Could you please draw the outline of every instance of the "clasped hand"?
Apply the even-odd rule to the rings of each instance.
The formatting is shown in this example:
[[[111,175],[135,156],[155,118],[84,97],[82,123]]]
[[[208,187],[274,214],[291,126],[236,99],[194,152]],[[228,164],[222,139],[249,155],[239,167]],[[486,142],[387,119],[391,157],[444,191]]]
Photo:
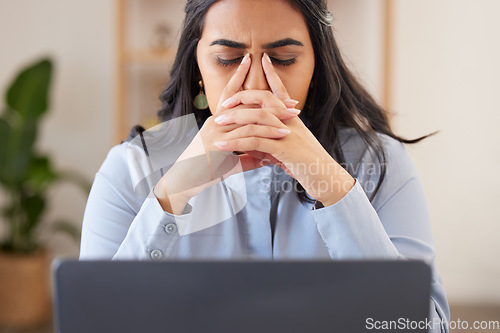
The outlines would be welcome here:
[[[326,205],[335,203],[347,193],[355,182],[352,178],[331,156],[322,146],[297,115],[301,112],[295,108],[298,102],[291,99],[285,87],[266,54],[261,58],[262,66],[270,90],[244,90],[243,85],[253,59],[247,54],[227,84],[222,93],[215,111],[206,121],[193,141],[177,162],[192,160],[192,164],[184,162],[182,167],[174,165],[156,186],[155,193],[163,208],[174,213],[181,212],[188,200],[206,188],[235,173],[251,170],[270,164],[277,165],[300,183],[310,196]],[[192,157],[204,155],[203,163]],[[237,156],[233,155],[233,151],[245,152]]]

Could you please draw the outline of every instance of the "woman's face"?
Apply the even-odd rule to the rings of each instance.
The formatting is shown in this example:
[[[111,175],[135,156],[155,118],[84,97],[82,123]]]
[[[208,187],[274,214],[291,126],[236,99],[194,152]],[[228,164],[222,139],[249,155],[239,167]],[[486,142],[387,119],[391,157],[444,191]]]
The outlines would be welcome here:
[[[202,35],[197,48],[197,59],[210,109],[212,113],[216,110],[222,91],[236,70],[245,54],[249,53],[252,59],[251,66],[242,88],[248,90],[270,90],[261,62],[262,57],[265,52],[271,57],[275,70],[280,77],[291,98],[300,101],[296,108],[302,109],[306,100],[314,69],[314,53],[306,23],[300,11],[294,8],[285,0],[220,0],[211,6],[205,17]]]

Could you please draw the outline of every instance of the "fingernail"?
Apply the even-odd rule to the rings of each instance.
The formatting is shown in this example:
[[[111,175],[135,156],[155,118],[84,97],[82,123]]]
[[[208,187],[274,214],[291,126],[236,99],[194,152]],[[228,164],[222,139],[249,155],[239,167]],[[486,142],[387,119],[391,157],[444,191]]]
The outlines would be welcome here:
[[[267,53],[264,53],[264,57],[268,63],[272,64],[272,62],[270,58]]]
[[[289,134],[291,131],[287,129],[279,128],[281,129],[278,129],[279,132],[285,134]]]
[[[226,115],[222,115],[217,117],[214,119],[214,123],[215,122],[219,124],[223,123],[224,121],[224,119],[225,121],[227,117]]]
[[[244,57],[241,62],[241,65],[245,63],[249,57],[249,53],[247,53]]]
[[[298,104],[299,102],[299,101],[292,99],[285,99],[284,102],[292,104],[294,104],[294,106]]]
[[[302,111],[294,108],[287,108],[287,111],[292,114],[297,115]]]
[[[227,106],[228,108],[228,104],[229,106],[232,100],[231,96],[230,98],[229,98],[222,103],[221,105],[226,108]]]
[[[218,147],[219,148],[221,148],[227,145],[227,141],[216,141],[218,142],[214,142],[214,145]]]

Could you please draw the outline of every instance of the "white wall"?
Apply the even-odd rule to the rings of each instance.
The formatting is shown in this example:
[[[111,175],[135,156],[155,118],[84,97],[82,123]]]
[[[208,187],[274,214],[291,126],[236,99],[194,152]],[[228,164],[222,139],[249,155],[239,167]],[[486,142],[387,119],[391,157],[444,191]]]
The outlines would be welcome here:
[[[112,85],[114,62],[113,56],[114,46],[113,1],[91,0],[81,1],[69,0],[0,0],[0,90],[2,94],[20,67],[42,56],[50,55],[55,63],[55,78],[53,85],[50,112],[44,121],[38,144],[42,151],[50,153],[57,167],[76,170],[82,173],[91,181],[112,143]],[[68,218],[80,227],[86,198],[80,191],[71,186],[56,186],[52,192],[51,208],[48,218]],[[78,254],[78,246],[63,236],[58,236],[50,241],[50,245],[55,248],[56,252],[74,255]]]
[[[451,302],[483,302],[500,303],[500,243],[498,239],[500,232],[500,145],[500,130],[500,110],[498,99],[500,92],[500,46],[498,34],[500,30],[500,2],[496,0],[397,0],[396,4],[394,84],[394,108],[399,114],[395,120],[397,132],[412,138],[438,129],[439,134],[409,149],[421,175],[430,206],[433,230],[438,254],[437,260]]]
[[[383,29],[384,19],[383,4],[383,0],[328,0],[328,7],[333,16],[334,20],[333,26],[334,34],[343,55],[344,59],[351,69],[380,103],[382,99],[383,87],[384,38]]]

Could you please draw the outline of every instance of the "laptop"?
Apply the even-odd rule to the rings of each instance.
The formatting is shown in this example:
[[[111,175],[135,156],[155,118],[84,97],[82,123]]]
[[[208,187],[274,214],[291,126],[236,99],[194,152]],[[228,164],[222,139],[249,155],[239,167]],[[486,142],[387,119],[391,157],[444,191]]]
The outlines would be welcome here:
[[[430,300],[431,270],[426,263],[419,261],[175,261],[150,262],[138,261],[88,261],[56,260],[53,265],[54,308],[56,331],[61,333],[138,332],[215,332],[219,333],[272,332],[384,332],[383,323],[403,321],[421,322],[428,317]]]

